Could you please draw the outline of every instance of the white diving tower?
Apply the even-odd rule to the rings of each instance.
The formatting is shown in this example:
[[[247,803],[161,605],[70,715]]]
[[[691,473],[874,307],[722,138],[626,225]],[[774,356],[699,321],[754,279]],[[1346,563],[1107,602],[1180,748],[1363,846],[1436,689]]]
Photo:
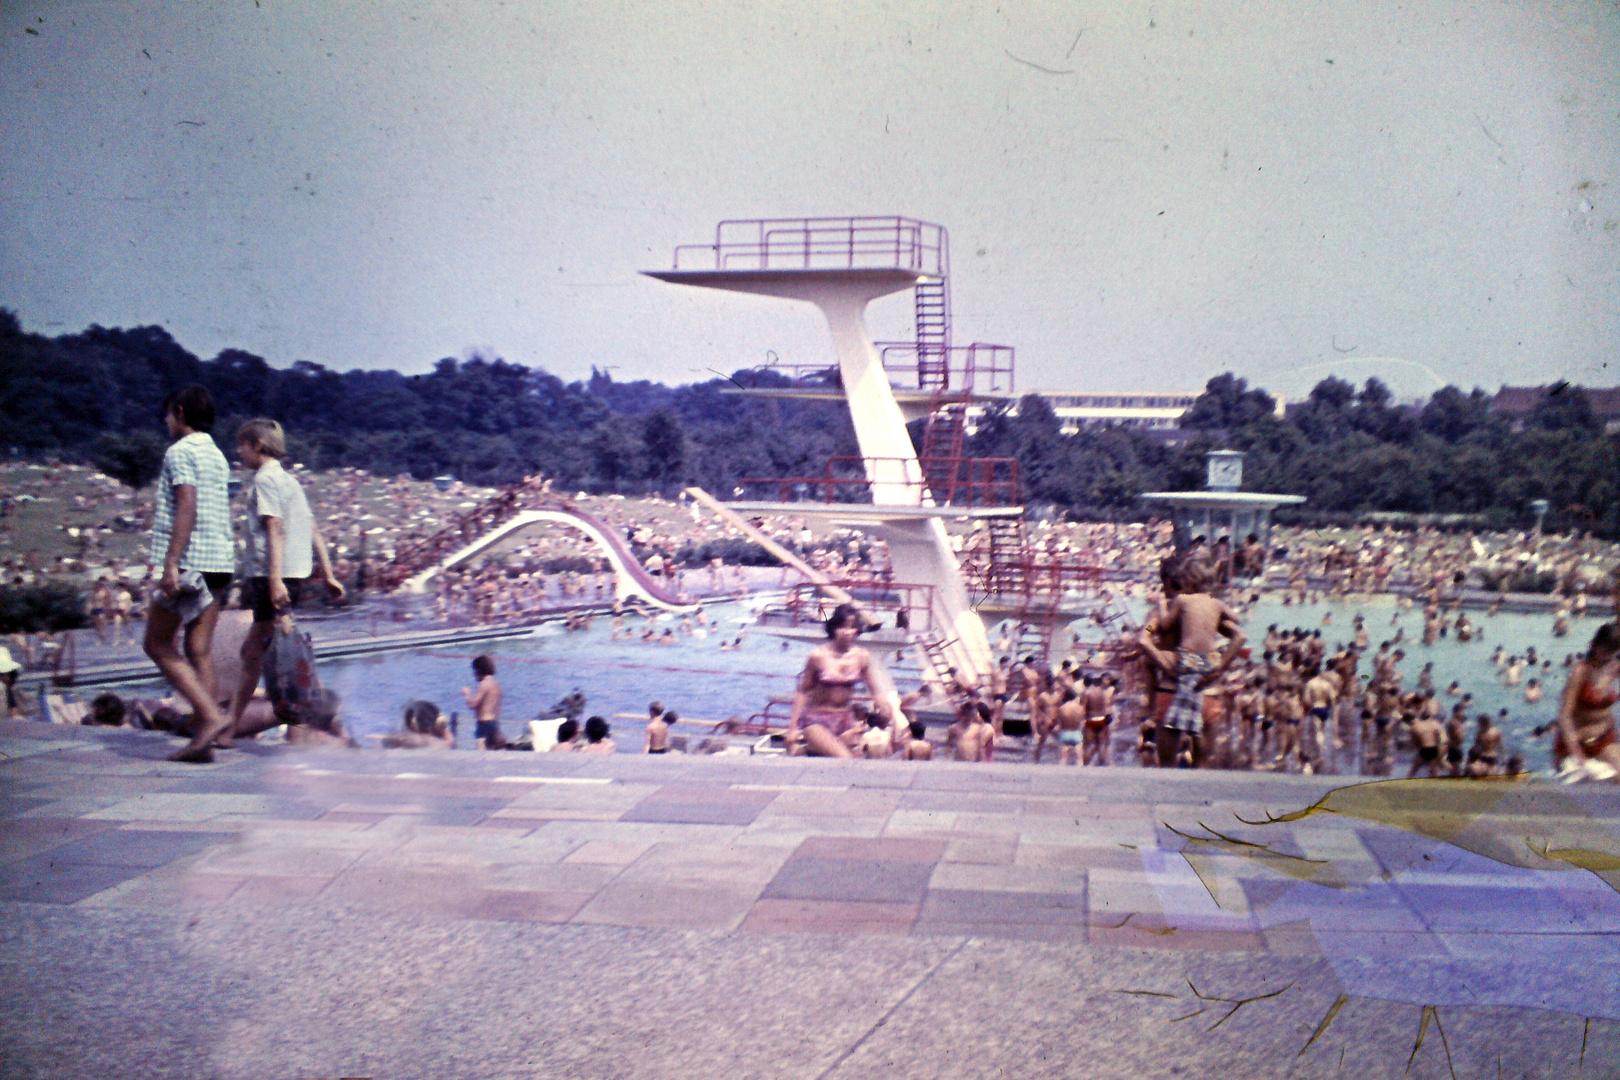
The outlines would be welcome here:
[[[971,605],[967,585],[945,527],[946,519],[1023,517],[1019,505],[951,505],[936,497],[908,434],[905,416],[863,318],[870,301],[899,291],[943,283],[948,267],[947,237],[943,227],[909,219],[856,217],[721,222],[713,245],[686,245],[676,248],[675,269],[644,272],[665,282],[777,297],[816,304],[828,321],[846,400],[860,449],[871,502],[733,502],[726,505],[742,513],[814,516],[875,534],[887,542],[894,580],[929,586],[931,624],[944,630],[942,649],[949,663],[981,680],[995,665],[983,621]]]

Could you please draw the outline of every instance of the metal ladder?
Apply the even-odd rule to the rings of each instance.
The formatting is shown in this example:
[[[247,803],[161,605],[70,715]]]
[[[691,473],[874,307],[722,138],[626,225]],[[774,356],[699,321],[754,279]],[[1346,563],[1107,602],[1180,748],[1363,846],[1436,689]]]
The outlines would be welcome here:
[[[949,385],[949,297],[947,279],[942,277],[920,279],[914,287],[918,385],[920,389],[947,389]]]

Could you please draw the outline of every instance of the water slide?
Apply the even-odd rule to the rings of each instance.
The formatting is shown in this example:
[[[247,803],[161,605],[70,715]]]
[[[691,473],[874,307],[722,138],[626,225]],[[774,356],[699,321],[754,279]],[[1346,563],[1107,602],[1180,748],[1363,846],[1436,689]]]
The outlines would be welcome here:
[[[495,528],[449,556],[441,563],[417,574],[405,582],[405,589],[421,592],[433,576],[478,554],[513,532],[537,522],[559,523],[581,530],[599,546],[615,572],[615,596],[621,600],[639,600],[670,612],[683,613],[697,610],[698,606],[680,598],[659,579],[648,573],[637,560],[614,528],[599,519],[572,506],[557,506],[521,511]]]

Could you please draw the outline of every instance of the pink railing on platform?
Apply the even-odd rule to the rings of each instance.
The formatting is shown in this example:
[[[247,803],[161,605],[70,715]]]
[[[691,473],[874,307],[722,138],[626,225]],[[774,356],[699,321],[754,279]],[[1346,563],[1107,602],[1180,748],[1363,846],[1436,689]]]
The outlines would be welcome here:
[[[902,217],[862,217],[794,218],[722,221],[717,227],[714,244],[677,246],[674,269],[745,270],[828,269],[902,269],[943,278],[948,272],[948,236],[943,226]]]

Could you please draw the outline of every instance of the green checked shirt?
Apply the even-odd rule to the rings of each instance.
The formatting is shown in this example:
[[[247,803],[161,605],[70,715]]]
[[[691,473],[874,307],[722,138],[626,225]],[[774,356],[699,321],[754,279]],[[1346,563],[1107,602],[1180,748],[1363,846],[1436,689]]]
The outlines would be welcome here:
[[[179,561],[180,568],[202,572],[234,573],[235,553],[228,490],[229,466],[210,434],[194,432],[172,443],[165,454],[155,503],[153,529],[149,557],[154,566],[162,568],[173,532],[177,501],[175,489],[179,484],[193,486],[197,494],[197,516],[188,544]]]

